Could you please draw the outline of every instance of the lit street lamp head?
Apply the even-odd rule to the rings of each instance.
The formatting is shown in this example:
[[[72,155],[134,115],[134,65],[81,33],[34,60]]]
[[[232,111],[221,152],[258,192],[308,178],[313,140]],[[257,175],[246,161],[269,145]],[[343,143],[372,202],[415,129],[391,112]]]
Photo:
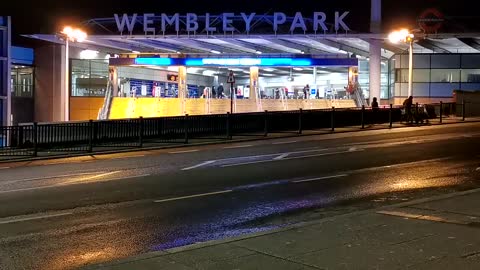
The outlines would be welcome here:
[[[395,43],[402,42],[412,42],[414,37],[413,33],[411,33],[406,29],[402,29],[398,31],[391,32],[388,37],[390,42]]]
[[[83,31],[80,29],[73,29],[72,27],[68,26],[66,26],[61,33],[67,38],[71,41],[82,42],[86,40],[87,36],[87,34]]]

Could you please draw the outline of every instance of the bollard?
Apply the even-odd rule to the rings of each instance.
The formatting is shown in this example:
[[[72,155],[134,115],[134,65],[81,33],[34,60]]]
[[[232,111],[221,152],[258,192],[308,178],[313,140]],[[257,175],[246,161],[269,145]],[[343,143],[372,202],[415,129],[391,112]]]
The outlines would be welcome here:
[[[35,122],[33,124],[33,155],[35,158],[38,154],[38,140],[37,142],[38,136],[38,124],[39,123]]]
[[[440,113],[440,117],[439,120],[440,118],[440,123],[444,122],[443,121],[442,117],[443,113],[443,103],[444,102],[440,101],[440,110],[439,115]]]
[[[465,121],[466,109],[465,102],[463,98],[462,100],[462,121]]]
[[[143,147],[144,125],[143,117],[141,115],[139,118],[139,146],[140,148]]]
[[[390,104],[389,113],[389,128],[392,128],[393,124],[393,120],[392,116],[393,110],[393,106],[394,105]]]
[[[89,122],[89,139],[88,148],[88,152],[91,153],[93,152],[93,135],[94,133],[93,128],[94,130],[93,124],[93,120],[90,119]]]
[[[303,111],[301,107],[299,110],[299,117],[298,121],[299,121],[298,125],[299,129],[298,130],[298,134],[302,134],[302,119]]]
[[[334,118],[335,112],[335,107],[332,107],[331,116],[331,131],[334,132],[335,128],[335,116]]]
[[[268,110],[265,110],[264,113],[264,136],[266,137],[268,134]]]
[[[415,115],[414,120],[415,118],[415,123],[418,124],[419,116],[418,105],[418,101],[415,105]]]
[[[365,127],[364,119],[365,109],[365,105],[362,105],[361,114],[361,129],[364,129]]]
[[[227,140],[232,139],[231,130],[231,116],[230,112],[227,112],[226,125],[226,138]]]
[[[189,129],[188,120],[188,114],[185,114],[184,121],[184,130],[185,134],[184,143],[187,144],[188,144],[188,139],[189,141],[188,134],[188,127]]]

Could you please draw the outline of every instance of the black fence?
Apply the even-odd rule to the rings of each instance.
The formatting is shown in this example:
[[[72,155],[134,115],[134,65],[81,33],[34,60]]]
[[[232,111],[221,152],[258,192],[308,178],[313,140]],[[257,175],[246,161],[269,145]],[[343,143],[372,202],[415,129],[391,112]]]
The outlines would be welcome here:
[[[367,125],[376,124],[382,124],[392,127],[393,122],[410,121],[405,118],[406,113],[404,109],[391,106],[374,110],[365,107],[341,109],[336,108],[315,110],[302,110],[229,114],[204,115],[130,119],[97,121],[54,123],[36,123],[16,126],[0,127],[0,156],[36,156],[40,153],[63,153],[100,151],[110,148],[136,148],[158,144],[175,144],[188,143],[192,140],[213,139],[223,140],[230,139],[234,136],[266,136],[270,133],[301,133],[305,130],[322,130],[332,131],[340,127],[355,127],[363,128]],[[449,115],[455,115],[461,112],[465,116],[465,105],[452,103],[420,105],[413,106],[411,115],[415,116],[411,121],[420,122],[430,119],[437,118],[442,122],[442,116]]]

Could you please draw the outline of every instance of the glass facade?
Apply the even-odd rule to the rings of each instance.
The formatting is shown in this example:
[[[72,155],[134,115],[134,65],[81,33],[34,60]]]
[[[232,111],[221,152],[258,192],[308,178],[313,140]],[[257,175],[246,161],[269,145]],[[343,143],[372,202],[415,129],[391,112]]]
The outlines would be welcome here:
[[[449,97],[453,94],[453,90],[480,90],[480,55],[476,54],[414,54],[413,63],[413,91],[415,96],[422,97]],[[407,93],[408,85],[408,55],[394,55],[390,61],[390,88],[395,97],[405,97],[409,94]]]
[[[70,64],[71,68],[71,96],[76,97],[83,96],[100,97],[105,96],[105,92],[107,87],[108,79],[108,60],[88,60],[72,59]]]
[[[369,98],[369,87],[370,89],[369,80],[369,60],[359,60],[359,82],[364,94],[365,98]],[[389,93],[389,66],[387,61],[381,61],[381,86],[380,99],[388,99],[391,97]]]
[[[33,98],[34,80],[34,67],[21,66],[13,65],[11,71],[11,89],[13,97],[26,97]]]

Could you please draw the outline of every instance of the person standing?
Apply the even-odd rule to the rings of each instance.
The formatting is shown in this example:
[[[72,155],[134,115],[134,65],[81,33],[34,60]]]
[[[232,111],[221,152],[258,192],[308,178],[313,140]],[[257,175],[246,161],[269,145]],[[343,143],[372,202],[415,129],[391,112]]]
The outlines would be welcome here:
[[[219,98],[223,98],[223,91],[224,93],[223,83],[219,85],[217,91],[217,97]]]
[[[308,99],[308,95],[310,91],[308,83],[303,89],[304,95],[304,99]]]
[[[405,99],[403,103],[404,109],[405,109],[406,123],[411,122],[413,123],[412,107],[413,105],[413,96],[409,96],[409,98]]]
[[[379,105],[376,97],[373,97],[371,105],[372,113],[372,120],[373,124],[376,124],[378,121],[378,117]]]

